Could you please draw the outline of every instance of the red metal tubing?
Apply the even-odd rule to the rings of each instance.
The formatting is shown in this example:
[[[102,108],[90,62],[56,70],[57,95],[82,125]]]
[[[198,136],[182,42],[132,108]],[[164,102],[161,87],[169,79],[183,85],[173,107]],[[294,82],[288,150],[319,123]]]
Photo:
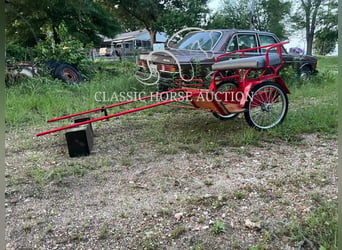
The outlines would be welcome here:
[[[282,42],[274,44],[266,45],[252,48],[240,50],[229,52],[225,53],[220,55],[215,58],[215,62],[218,62],[218,59],[224,56],[225,56],[238,53],[242,53],[242,57],[244,57],[244,53],[247,52],[264,48],[269,48],[266,51],[266,52],[271,50],[271,49],[276,47],[280,47],[285,44],[289,43],[289,41],[284,41],[286,42]]]
[[[50,119],[46,122],[53,122],[78,116],[85,114],[86,114],[103,110],[131,103],[135,102],[140,101],[151,98],[168,93],[175,92],[179,92],[184,90],[177,89],[173,89],[175,90],[171,90],[144,97],[128,101],[114,104],[106,106],[93,109],[86,111],[81,112],[60,117],[51,119]]]
[[[180,97],[175,99],[163,101],[163,102],[151,104],[146,106],[124,111],[110,115],[97,118],[85,121],[62,127],[50,130],[36,134],[36,136],[40,136],[64,130],[86,124],[94,122],[111,118],[127,114],[131,113],[150,108],[166,104],[168,103],[180,101],[185,99],[189,97],[187,96],[183,96],[185,97]],[[118,103],[121,104],[123,103]]]

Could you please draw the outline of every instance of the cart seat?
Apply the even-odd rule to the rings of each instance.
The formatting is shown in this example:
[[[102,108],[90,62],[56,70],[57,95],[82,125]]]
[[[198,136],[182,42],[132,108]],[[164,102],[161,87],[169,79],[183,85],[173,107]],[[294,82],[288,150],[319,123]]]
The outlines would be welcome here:
[[[243,58],[233,59],[218,62],[213,64],[211,69],[215,71],[219,70],[238,69],[260,69],[265,68],[266,64],[266,55],[261,55],[263,56],[256,56]],[[273,54],[269,54],[269,65],[271,66],[275,65],[280,64],[280,58],[279,54],[275,53],[271,53]]]

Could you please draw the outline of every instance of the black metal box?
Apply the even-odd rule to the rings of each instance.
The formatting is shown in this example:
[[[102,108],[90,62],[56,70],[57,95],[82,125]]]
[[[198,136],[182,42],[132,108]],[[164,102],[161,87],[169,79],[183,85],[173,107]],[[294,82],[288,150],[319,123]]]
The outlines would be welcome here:
[[[74,123],[78,123],[90,120],[90,117],[81,117],[76,119],[75,118]],[[87,124],[91,127],[90,128],[92,135],[94,135],[92,124],[92,123]]]
[[[93,144],[93,135],[91,130],[91,126],[89,124],[85,124],[78,127],[72,128],[68,130],[65,134],[66,139],[69,153],[70,158],[71,157],[86,156],[90,154]]]

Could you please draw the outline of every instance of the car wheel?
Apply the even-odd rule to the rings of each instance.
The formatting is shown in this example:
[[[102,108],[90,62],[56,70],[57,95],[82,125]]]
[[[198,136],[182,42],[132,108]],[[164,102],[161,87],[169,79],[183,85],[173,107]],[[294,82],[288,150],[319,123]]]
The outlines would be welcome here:
[[[233,81],[222,81],[224,82],[220,82],[217,86],[217,92],[222,92],[234,89],[238,87],[237,83]],[[217,118],[221,120],[229,120],[235,118],[240,113],[233,113],[226,115],[222,115],[218,113],[214,112],[213,115]]]
[[[304,81],[310,80],[309,79],[312,74],[312,71],[311,70],[308,66],[304,66],[304,67],[300,69],[299,74],[300,79]]]
[[[63,81],[74,83],[79,83],[83,81],[83,79],[79,71],[74,67],[68,64],[64,63],[63,63],[56,67],[54,74],[54,77]]]

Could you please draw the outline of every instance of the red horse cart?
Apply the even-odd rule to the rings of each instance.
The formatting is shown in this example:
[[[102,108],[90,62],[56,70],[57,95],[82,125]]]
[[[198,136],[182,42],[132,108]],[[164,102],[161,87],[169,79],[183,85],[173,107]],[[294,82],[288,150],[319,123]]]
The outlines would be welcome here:
[[[186,81],[178,79],[176,82],[179,88],[136,99],[97,108],[82,112],[48,120],[48,122],[52,122],[84,115],[100,111],[104,112],[104,116],[91,119],[79,119],[70,125],[38,133],[37,136],[41,136],[47,134],[69,129],[102,120],[106,120],[115,117],[151,108],[162,105],[165,105],[188,108],[212,112],[215,117],[224,120],[235,118],[239,113],[243,113],[248,124],[252,127],[259,130],[266,130],[274,127],[283,121],[287,113],[288,107],[288,100],[287,96],[290,92],[285,83],[278,74],[283,65],[282,52],[282,45],[289,42],[285,42],[265,46],[226,53],[217,57],[212,67],[214,73],[208,90],[203,88],[203,79],[194,79],[190,81]],[[143,101],[149,99],[160,100],[148,105],[112,114],[107,114],[110,108],[116,107],[135,102]],[[248,57],[248,53],[259,49],[265,51],[264,55]],[[237,59],[224,60],[225,56],[236,53]],[[181,102],[183,105],[172,105],[177,102]],[[185,101],[192,105],[184,106]],[[171,94],[172,98],[168,98]]]

